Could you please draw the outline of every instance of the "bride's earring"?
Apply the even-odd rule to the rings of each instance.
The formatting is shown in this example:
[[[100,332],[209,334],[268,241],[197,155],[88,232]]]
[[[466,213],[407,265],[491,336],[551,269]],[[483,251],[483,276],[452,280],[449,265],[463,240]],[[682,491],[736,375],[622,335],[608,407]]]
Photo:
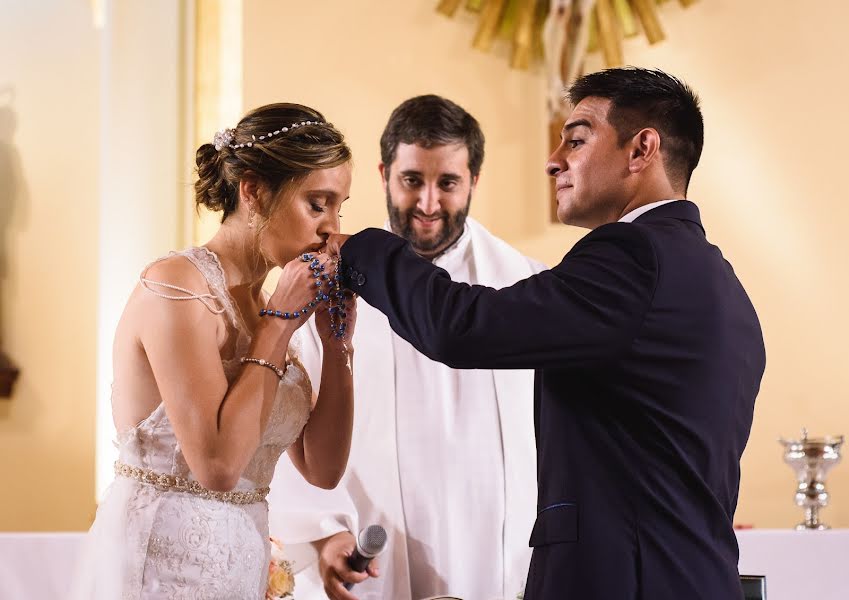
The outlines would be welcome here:
[[[255,212],[254,210],[251,206],[249,209],[249,218],[248,222],[249,228],[253,229],[254,223],[254,218]]]

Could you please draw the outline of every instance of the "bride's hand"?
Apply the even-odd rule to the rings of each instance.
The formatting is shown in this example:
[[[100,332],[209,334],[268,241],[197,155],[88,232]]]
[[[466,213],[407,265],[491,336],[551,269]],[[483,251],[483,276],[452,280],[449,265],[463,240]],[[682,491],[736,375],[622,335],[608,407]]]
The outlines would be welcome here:
[[[325,251],[332,256],[339,256],[341,252],[341,249],[344,244],[351,236],[347,234],[330,234],[325,244]]]
[[[343,303],[345,308],[340,312],[344,316],[341,320],[338,308],[333,316],[337,327],[341,321],[345,323],[345,331],[343,339],[337,339],[330,327],[330,321],[329,304],[326,302],[316,309],[316,326],[317,332],[325,348],[336,347],[350,351],[352,347],[351,341],[355,328],[357,316],[356,295],[345,289]],[[334,307],[340,307],[334,298]]]
[[[330,257],[326,254],[313,254],[310,260],[304,262],[301,255],[283,266],[282,271],[275,290],[270,299],[266,310],[288,313],[298,326],[304,323],[312,313],[323,303],[316,302],[316,297],[319,291],[327,291],[326,279],[315,279],[314,271],[311,265],[316,264],[325,266],[323,273],[332,273],[332,263]],[[320,287],[316,285],[317,280],[324,284]],[[297,312],[298,316],[293,315]]]

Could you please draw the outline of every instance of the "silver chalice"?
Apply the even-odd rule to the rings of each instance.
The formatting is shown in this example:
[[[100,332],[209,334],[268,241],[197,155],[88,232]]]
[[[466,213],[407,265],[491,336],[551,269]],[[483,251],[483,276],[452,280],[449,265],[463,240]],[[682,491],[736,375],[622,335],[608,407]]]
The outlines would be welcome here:
[[[795,472],[798,484],[795,496],[795,503],[805,510],[805,520],[796,526],[796,530],[829,530],[829,526],[821,522],[819,516],[820,510],[828,504],[829,496],[825,486],[825,481],[828,471],[840,461],[840,450],[844,439],[844,435],[815,438],[808,437],[808,432],[803,427],[801,440],[779,438],[779,442],[784,446],[784,460]]]

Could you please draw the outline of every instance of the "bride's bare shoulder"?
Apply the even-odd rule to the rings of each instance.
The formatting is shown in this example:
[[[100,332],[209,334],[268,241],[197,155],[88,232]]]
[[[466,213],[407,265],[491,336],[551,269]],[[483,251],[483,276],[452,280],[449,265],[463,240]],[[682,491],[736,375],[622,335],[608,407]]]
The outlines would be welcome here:
[[[192,322],[196,326],[218,327],[219,316],[222,312],[221,301],[211,289],[207,280],[197,267],[186,256],[172,255],[156,262],[143,270],[135,287],[128,300],[119,323],[117,335],[136,339],[152,326],[172,328],[177,327],[181,329]]]
[[[199,269],[184,255],[175,254],[157,261],[147,267],[140,275],[140,283],[148,283],[150,287],[154,284],[166,284],[158,287],[178,286],[198,294],[208,292],[208,282]],[[153,292],[162,290],[154,288]]]

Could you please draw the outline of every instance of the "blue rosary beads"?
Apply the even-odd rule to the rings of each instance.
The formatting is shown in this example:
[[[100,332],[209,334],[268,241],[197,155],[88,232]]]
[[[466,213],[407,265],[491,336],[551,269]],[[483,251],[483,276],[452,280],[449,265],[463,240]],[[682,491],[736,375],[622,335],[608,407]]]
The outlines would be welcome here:
[[[331,305],[328,309],[331,333],[338,339],[344,340],[346,332],[347,323],[345,322],[346,316],[345,292],[341,288],[341,275],[339,274],[341,262],[341,257],[334,257],[334,271],[331,295],[335,300],[335,306],[331,301]]]
[[[284,319],[296,319],[305,316],[321,302],[330,302],[329,312],[331,333],[338,339],[344,339],[347,324],[344,322],[347,315],[345,311],[344,292],[341,288],[341,277],[339,273],[341,260],[339,257],[334,257],[334,272],[332,276],[325,272],[325,268],[313,254],[305,253],[300,256],[300,261],[309,263],[309,267],[313,272],[315,286],[318,290],[315,298],[298,311],[287,312],[269,309],[260,309],[259,316],[272,316]],[[326,284],[331,294],[324,293],[321,288]]]

